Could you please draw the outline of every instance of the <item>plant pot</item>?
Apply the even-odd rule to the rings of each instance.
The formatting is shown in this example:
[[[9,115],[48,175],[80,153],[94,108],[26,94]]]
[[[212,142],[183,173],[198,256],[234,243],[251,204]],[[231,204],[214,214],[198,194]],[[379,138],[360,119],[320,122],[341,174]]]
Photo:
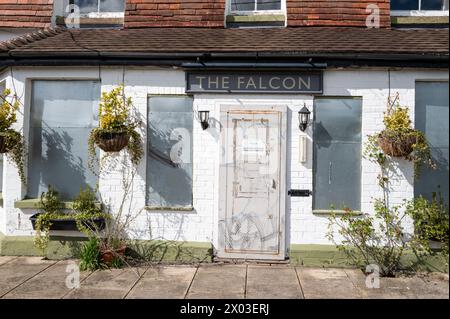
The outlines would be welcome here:
[[[105,132],[103,133],[99,133],[96,137],[95,142],[99,148],[106,152],[119,152],[127,146],[129,142],[130,137],[127,132]]]
[[[378,139],[378,144],[385,154],[394,157],[406,157],[414,151],[413,147],[417,142],[417,136],[410,134],[404,134],[406,135],[398,134],[384,131],[379,134]]]
[[[115,258],[120,257],[124,257],[127,246],[124,243],[120,248],[114,249],[103,249],[103,247],[100,251],[100,257],[102,262],[108,265],[111,265]]]
[[[50,229],[51,230],[74,231],[79,231],[77,226],[76,219],[50,219],[51,224]],[[98,230],[103,230],[105,227],[105,218],[97,218],[90,221],[92,222],[83,222],[84,226],[91,228],[93,222],[95,226],[94,228]],[[34,230],[36,230],[36,223],[37,219],[41,213],[37,213],[30,217],[31,222]]]
[[[0,133],[0,154],[1,154],[7,153],[8,149],[7,151],[6,139],[6,135],[2,133]]]

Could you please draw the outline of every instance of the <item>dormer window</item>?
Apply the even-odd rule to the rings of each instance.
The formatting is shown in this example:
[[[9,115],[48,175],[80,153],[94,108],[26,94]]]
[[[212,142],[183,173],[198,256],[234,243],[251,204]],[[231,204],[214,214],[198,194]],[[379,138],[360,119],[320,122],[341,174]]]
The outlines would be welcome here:
[[[226,23],[227,27],[241,28],[244,27],[281,27],[286,26],[286,0],[227,0],[226,15]]]

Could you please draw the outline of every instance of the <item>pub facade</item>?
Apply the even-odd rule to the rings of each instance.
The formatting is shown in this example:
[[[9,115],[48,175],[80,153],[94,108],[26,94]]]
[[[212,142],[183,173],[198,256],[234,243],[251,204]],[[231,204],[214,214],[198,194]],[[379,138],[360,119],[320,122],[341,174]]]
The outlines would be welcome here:
[[[426,171],[419,180],[414,176],[414,164],[402,157],[394,161],[389,194],[390,206],[421,195],[428,196],[439,190],[448,203],[448,32],[443,16],[449,18],[445,0],[439,10],[404,8],[396,1],[349,1],[360,10],[347,8],[347,2],[336,1],[349,16],[331,13],[313,1],[254,1],[227,1],[200,1],[194,3],[128,0],[103,12],[100,3],[95,11],[80,0],[66,3],[80,9],[78,27],[73,27],[74,11],[53,4],[49,22],[43,21],[42,29],[0,43],[0,87],[8,89],[19,98],[21,107],[15,128],[25,136],[27,151],[25,167],[26,183],[21,180],[17,167],[4,156],[2,165],[0,221],[1,242],[28,241],[35,234],[29,218],[35,213],[39,197],[51,184],[68,203],[86,186],[96,191],[99,198],[112,214],[124,210],[133,217],[126,229],[128,239],[169,241],[211,247],[214,256],[221,258],[269,260],[287,260],[293,252],[308,249],[320,251],[332,245],[327,235],[330,214],[374,214],[373,200],[384,195],[378,181],[379,167],[363,155],[368,136],[383,130],[383,119],[389,102],[396,98],[402,106],[408,106],[413,125],[428,136],[438,163],[437,170]],[[99,175],[89,169],[88,133],[99,125],[98,106],[103,93],[123,85],[126,98],[131,97],[145,156],[134,166],[125,150],[113,156]],[[414,19],[414,11],[439,11],[438,19],[410,26]],[[81,234],[56,230],[54,235],[67,239]],[[414,228],[406,220],[406,230]]]

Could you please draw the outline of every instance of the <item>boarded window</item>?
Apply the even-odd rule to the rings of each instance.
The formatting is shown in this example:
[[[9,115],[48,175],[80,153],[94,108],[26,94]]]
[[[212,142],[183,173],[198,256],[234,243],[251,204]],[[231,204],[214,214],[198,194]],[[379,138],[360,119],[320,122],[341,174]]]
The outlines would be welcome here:
[[[424,166],[419,178],[415,182],[415,197],[422,195],[429,199],[432,199],[432,194],[440,191],[448,206],[449,190],[449,82],[416,82],[415,127],[425,133],[431,148],[433,159],[437,166],[436,171]]]
[[[315,210],[326,210],[333,206],[336,209],[348,208],[359,211],[361,204],[361,131],[362,109],[362,98],[320,98],[315,100],[314,112],[314,188],[313,205]]]
[[[277,10],[281,10],[281,0],[231,0],[231,10],[234,11],[256,11]]]
[[[96,81],[33,81],[32,99],[30,121],[28,188],[27,197],[36,198],[51,185],[58,191],[64,199],[71,199],[79,193],[81,187],[89,186],[94,189],[98,179],[88,168],[88,139],[91,129],[97,126],[98,106],[100,94],[100,83]]]
[[[192,208],[192,142],[193,118],[192,99],[188,97],[158,96],[160,97],[150,97],[148,103],[148,121],[147,170],[147,205],[156,208]]]

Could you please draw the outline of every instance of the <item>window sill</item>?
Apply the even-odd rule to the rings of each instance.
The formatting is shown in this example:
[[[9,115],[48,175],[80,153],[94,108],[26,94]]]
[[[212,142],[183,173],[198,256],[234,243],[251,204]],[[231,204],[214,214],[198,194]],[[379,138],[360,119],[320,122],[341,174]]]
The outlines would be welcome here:
[[[449,22],[449,17],[447,16],[399,16],[395,17],[391,17],[392,26],[393,25],[427,25],[444,24],[448,24]]]
[[[231,14],[232,15],[227,15],[226,20],[227,23],[260,23],[281,22],[285,23],[286,17],[284,14],[249,14],[245,15]]]
[[[145,209],[146,210],[149,212],[162,212],[171,213],[184,212],[188,213],[189,212],[194,212],[194,207],[160,207],[146,206]]]
[[[39,209],[40,207],[39,208],[40,199],[36,199],[35,198],[31,199],[25,199],[17,201],[15,201],[14,206],[14,208],[23,209]],[[71,201],[64,201],[63,204],[63,209],[73,209],[73,202]],[[99,203],[96,203],[97,208],[101,208],[103,204]]]
[[[124,23],[124,17],[109,17],[105,16],[107,17],[80,17],[79,20],[80,27],[88,27],[93,26],[91,27],[100,26],[122,26]],[[58,16],[56,19],[56,25],[61,26],[65,26],[66,24],[66,17],[62,16]],[[69,23],[73,23],[70,20]]]
[[[313,210],[313,214],[315,215],[322,216],[329,216],[333,215],[333,214],[337,216],[348,215],[355,216],[359,216],[363,215],[363,213],[359,211],[354,211],[350,212],[343,210],[333,210],[329,209],[331,210]]]

